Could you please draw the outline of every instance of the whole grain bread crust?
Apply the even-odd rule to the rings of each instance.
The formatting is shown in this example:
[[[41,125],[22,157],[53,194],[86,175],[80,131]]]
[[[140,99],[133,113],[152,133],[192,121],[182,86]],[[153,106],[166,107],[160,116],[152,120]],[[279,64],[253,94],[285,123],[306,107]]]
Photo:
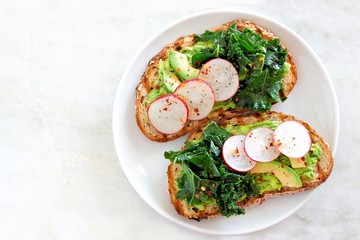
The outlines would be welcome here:
[[[153,80],[158,78],[158,68],[157,68],[159,61],[167,58],[169,51],[174,50],[179,50],[187,46],[191,46],[195,44],[194,38],[195,34],[181,37],[174,42],[165,46],[159,53],[150,60],[136,89],[136,121],[139,128],[148,139],[159,142],[164,142],[176,139],[194,130],[205,123],[213,120],[217,120],[243,114],[249,114],[249,110],[226,111],[222,110],[214,111],[205,119],[197,121],[193,121],[189,120],[184,128],[175,134],[163,134],[157,131],[150,123],[147,119],[147,107],[145,103],[146,97],[151,90],[156,87]],[[212,29],[212,31],[224,30],[228,28],[232,23],[236,22],[238,29],[248,28],[260,34],[267,40],[276,38],[275,34],[269,30],[258,25],[250,21],[244,20],[236,20],[224,24],[219,27]],[[286,77],[282,79],[282,87],[281,98],[285,98],[289,95],[297,81],[297,72],[292,55],[288,52],[286,60],[291,65],[289,73]],[[286,47],[282,44],[284,48]]]
[[[322,149],[322,155],[315,168],[315,178],[312,180],[306,180],[302,179],[302,187],[298,188],[283,187],[280,191],[276,191],[268,192],[258,197],[247,199],[238,203],[238,206],[242,208],[249,208],[263,203],[267,199],[271,197],[284,196],[296,194],[307,190],[314,189],[327,180],[333,168],[334,161],[332,153],[328,145],[320,135],[307,123],[292,116],[277,112],[270,112],[266,113],[257,113],[244,117],[235,117],[222,121],[217,124],[220,126],[225,127],[229,124],[236,126],[237,125],[245,125],[265,120],[282,121],[294,120],[301,123],[309,132],[313,143],[317,143]],[[170,164],[168,167],[168,189],[171,202],[174,206],[177,212],[187,218],[196,220],[213,218],[214,217],[220,215],[220,208],[216,205],[206,205],[204,210],[200,210],[195,207],[189,206],[186,201],[177,199],[176,196],[178,189],[175,181],[181,174],[182,164]],[[186,140],[201,139],[202,131],[205,126],[202,127],[191,133]]]

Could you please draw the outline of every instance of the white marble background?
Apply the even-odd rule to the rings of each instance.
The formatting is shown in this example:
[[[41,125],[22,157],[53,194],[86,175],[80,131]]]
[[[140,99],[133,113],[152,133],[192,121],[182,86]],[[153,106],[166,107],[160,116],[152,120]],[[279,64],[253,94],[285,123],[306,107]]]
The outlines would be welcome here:
[[[360,4],[355,0],[282,1],[278,0],[240,0],[176,1],[105,0],[101,1],[43,0],[2,0],[0,4],[0,214],[0,239],[67,239],[161,239],[355,239],[360,239],[360,193],[360,114],[359,110],[360,28]],[[305,39],[319,55],[333,80],[339,100],[341,127],[334,171],[327,183],[316,192],[302,208],[285,220],[267,229],[247,235],[228,237],[204,235],[181,227],[169,221],[150,208],[137,194],[127,180],[117,159],[113,144],[111,118],[115,91],[129,60],[143,43],[153,34],[171,22],[191,13],[214,8],[227,8],[248,10],[262,14],[279,21],[291,28]]]

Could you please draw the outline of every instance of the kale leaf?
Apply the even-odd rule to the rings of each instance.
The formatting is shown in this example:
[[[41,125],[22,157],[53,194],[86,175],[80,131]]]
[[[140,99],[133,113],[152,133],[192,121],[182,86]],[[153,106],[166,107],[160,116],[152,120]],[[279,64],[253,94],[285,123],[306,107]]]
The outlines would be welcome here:
[[[274,103],[283,101],[281,92],[282,90],[281,79],[288,74],[290,65],[286,63],[287,51],[280,43],[278,38],[266,40],[259,34],[247,28],[239,30],[235,22],[225,31],[207,31],[200,35],[196,35],[194,38],[197,43],[204,43],[207,47],[203,48],[192,55],[192,63],[194,67],[199,67],[209,60],[218,57],[226,59],[232,63],[238,72],[240,84],[239,90],[232,100],[236,103],[239,108],[261,111],[268,111]]]
[[[259,111],[266,111],[270,109],[273,103],[281,101],[279,94],[281,87],[281,78],[280,80],[269,75],[269,69],[264,70],[259,76],[253,78],[249,83],[243,90],[239,90],[237,94],[238,99],[237,105],[241,108],[251,109],[255,109]]]
[[[265,46],[267,50],[265,60],[265,64],[269,69],[273,71],[277,71],[281,69],[286,59],[287,54],[287,50],[283,48],[280,44],[280,40],[277,38],[268,41]]]
[[[258,192],[257,188],[253,186],[249,174],[241,174],[235,173],[224,164],[222,159],[221,152],[223,144],[227,138],[231,136],[231,133],[220,127],[214,121],[206,126],[203,132],[202,138],[191,142],[187,142],[185,149],[178,151],[169,151],[164,153],[164,157],[175,163],[181,163],[183,167],[183,173],[177,180],[178,189],[177,198],[187,201],[190,206],[194,206],[201,208],[207,203],[211,203],[215,202],[219,207],[222,215],[229,217],[233,215],[244,214],[245,211],[237,206],[237,202],[245,196],[256,196]]]
[[[183,166],[183,174],[181,178],[177,179],[177,182],[179,190],[176,196],[177,198],[182,200],[186,200],[190,206],[200,206],[206,203],[211,202],[213,198],[211,193],[216,193],[218,185],[216,181],[205,179],[199,177],[191,170],[192,169],[185,164]]]
[[[212,46],[207,48],[202,49],[196,53],[192,56],[192,65],[195,67],[199,67],[204,63],[211,59],[215,58],[224,57],[225,53],[225,41],[224,32],[222,31],[218,31],[214,32],[210,31],[207,30],[204,34],[200,35],[196,35],[194,36],[194,40],[198,42],[203,42],[209,46]]]

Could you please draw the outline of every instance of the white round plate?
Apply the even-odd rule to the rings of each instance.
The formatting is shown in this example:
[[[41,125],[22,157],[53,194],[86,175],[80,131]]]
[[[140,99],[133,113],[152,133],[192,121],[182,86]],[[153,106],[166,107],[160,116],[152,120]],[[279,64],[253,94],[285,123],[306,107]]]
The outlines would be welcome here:
[[[148,140],[138,129],[135,118],[135,89],[150,59],[155,55],[167,44],[171,43],[181,36],[196,33],[201,34],[206,30],[236,19],[245,19],[253,21],[259,25],[269,29],[278,36],[292,54],[298,71],[298,83],[285,102],[274,106],[273,110],[280,111],[293,115],[311,124],[324,139],[328,142],[334,153],[336,148],[339,129],[338,105],[333,85],[329,76],[319,58],[304,40],[287,27],[269,18],[248,12],[227,10],[218,10],[198,13],[177,21],[153,36],[131,61],[124,73],[118,87],[113,110],[113,132],[116,151],[122,167],[131,184],[137,192],[152,208],[165,217],[185,227],[205,233],[227,235],[248,233],[263,229],[281,221],[299,209],[309,198],[313,191],[292,196],[270,199],[259,206],[247,210],[246,214],[229,218],[221,217],[197,222],[193,220],[189,220],[177,214],[170,202],[167,190],[167,167],[169,163],[162,155],[166,150],[179,150],[184,143],[186,136],[171,142],[159,143]]]

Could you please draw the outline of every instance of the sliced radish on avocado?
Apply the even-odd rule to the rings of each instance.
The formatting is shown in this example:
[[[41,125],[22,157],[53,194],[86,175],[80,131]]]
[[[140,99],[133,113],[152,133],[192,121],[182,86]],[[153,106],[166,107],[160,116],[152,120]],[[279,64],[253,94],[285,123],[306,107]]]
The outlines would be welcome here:
[[[178,96],[185,101],[188,107],[189,113],[189,120],[200,120],[206,117],[211,111],[213,107],[215,100],[214,92],[210,85],[206,82],[202,80],[194,78],[196,79],[191,79],[181,83],[175,90],[174,94]]]
[[[235,95],[238,89],[239,85],[239,78],[236,70],[234,66],[228,61],[220,58],[216,58],[209,61],[203,65],[200,71],[198,78],[202,79],[208,82],[214,90],[215,94],[215,100],[219,102],[220,101],[224,101],[229,99]]]
[[[251,170],[256,164],[256,162],[252,160],[246,155],[244,151],[244,147],[245,135],[235,135],[230,137],[224,142],[224,144],[222,150],[223,157],[224,161],[227,165],[228,166],[235,171],[242,172],[246,172]]]
[[[274,134],[274,145],[278,148],[280,152],[286,156],[293,158],[300,158],[304,156],[310,149],[312,142],[308,131],[303,125],[296,121],[287,121],[282,123],[275,129]]]
[[[179,97],[172,94],[165,94],[158,98],[153,101],[150,105],[148,109],[148,115],[151,125],[158,131],[165,134],[170,134],[175,133],[181,130],[185,125],[188,118],[188,109],[186,103]]]
[[[280,155],[280,151],[274,146],[273,141],[273,137],[274,131],[271,129],[262,127],[251,130],[247,135],[245,141],[245,151],[248,157],[255,161],[260,162],[269,162],[275,159]]]

